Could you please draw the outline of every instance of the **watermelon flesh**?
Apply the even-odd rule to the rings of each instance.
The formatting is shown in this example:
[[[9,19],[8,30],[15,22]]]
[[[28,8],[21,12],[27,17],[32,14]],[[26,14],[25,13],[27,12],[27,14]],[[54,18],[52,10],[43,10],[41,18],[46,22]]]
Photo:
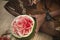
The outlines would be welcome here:
[[[13,20],[12,25],[12,30],[14,37],[16,34],[18,37],[25,37],[29,36],[32,32],[34,27],[34,20],[31,16],[25,15],[21,15],[17,17]],[[14,35],[14,34],[15,34],[15,35]]]

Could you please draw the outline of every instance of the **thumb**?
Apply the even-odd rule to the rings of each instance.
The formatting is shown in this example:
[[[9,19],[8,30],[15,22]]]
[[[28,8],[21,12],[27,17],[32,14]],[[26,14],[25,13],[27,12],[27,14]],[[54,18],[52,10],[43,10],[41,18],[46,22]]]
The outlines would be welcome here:
[[[45,19],[45,15],[41,15],[35,20],[37,20],[37,24],[36,28],[35,33],[39,33],[38,32],[42,24],[44,23]]]

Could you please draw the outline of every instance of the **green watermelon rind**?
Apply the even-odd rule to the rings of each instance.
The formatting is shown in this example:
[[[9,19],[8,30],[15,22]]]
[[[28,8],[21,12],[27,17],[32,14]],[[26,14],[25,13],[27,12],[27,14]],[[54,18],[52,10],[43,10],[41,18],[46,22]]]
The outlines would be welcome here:
[[[16,38],[17,39],[25,39],[23,40],[28,39],[29,39],[33,37],[35,32],[36,26],[36,19],[35,19],[32,17],[34,20],[34,26],[32,31],[30,35],[26,37],[21,37],[16,35],[11,32],[12,36]]]

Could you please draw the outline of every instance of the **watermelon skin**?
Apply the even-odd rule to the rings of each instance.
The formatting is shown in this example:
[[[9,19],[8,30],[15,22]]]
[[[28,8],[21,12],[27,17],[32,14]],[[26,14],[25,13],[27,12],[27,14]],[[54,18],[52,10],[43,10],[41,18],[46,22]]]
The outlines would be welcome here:
[[[20,38],[15,36],[11,33],[13,35],[11,36],[19,40],[30,40],[33,36],[34,38],[36,26],[36,20],[33,16],[32,19],[33,17],[35,24],[34,22],[34,27],[31,34],[30,35],[26,37],[22,37]]]

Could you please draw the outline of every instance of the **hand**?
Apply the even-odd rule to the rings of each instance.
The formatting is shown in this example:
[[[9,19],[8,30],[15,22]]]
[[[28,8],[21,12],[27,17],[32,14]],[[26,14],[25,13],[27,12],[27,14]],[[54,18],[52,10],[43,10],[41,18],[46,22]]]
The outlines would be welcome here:
[[[42,24],[44,23],[45,19],[45,14],[39,14],[41,15],[38,14],[34,14],[36,15],[31,15],[31,16],[36,18],[36,20],[37,24],[35,32],[38,33],[39,30]]]
[[[40,14],[31,15],[31,16],[36,18],[37,24],[35,32],[38,33],[39,30],[42,24],[44,23],[46,14],[44,14],[46,13],[42,14],[38,15]],[[50,15],[54,17],[60,14],[59,12],[60,12],[60,11],[54,11],[54,12],[49,13],[52,14]]]

